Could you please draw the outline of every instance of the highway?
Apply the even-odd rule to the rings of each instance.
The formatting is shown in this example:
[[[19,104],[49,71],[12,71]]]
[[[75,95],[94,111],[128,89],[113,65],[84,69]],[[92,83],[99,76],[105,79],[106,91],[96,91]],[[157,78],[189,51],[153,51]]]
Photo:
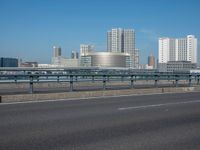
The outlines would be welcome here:
[[[167,94],[163,94],[136,96],[110,97],[104,98],[97,98],[77,100],[72,100],[41,102],[36,102],[9,104],[0,104],[0,150],[200,150],[200,93],[195,93]]]

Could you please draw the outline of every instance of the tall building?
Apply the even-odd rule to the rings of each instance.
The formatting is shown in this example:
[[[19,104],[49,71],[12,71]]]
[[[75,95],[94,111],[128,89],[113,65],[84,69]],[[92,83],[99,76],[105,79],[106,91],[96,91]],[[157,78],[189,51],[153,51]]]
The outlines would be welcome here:
[[[133,29],[128,29],[116,28],[109,31],[107,33],[107,51],[110,52],[126,53],[130,54],[131,63],[131,67],[136,67],[135,60],[135,33]]]
[[[153,55],[149,55],[151,56],[148,56],[148,66],[152,66],[152,68],[155,68],[155,57]]]
[[[55,45],[53,48],[53,55],[52,60],[51,60],[53,65],[59,65],[57,66],[61,65],[62,61],[61,52],[61,47],[57,47]]]
[[[81,44],[80,47],[80,55],[83,56],[88,54],[86,53],[92,52],[94,50],[94,46],[93,45]]]
[[[60,57],[61,55],[61,47],[58,47],[54,46],[53,49],[53,57]]]
[[[10,58],[0,57],[0,67],[18,67],[18,59],[16,58]]]
[[[38,62],[22,62],[20,65],[20,67],[38,67]]]
[[[140,60],[139,57],[139,49],[135,49],[135,51],[134,58],[135,56],[134,61],[135,67],[133,68],[139,69],[140,64],[139,61]]]
[[[104,52],[90,52],[85,55],[86,56],[81,56],[81,66],[86,67],[116,67],[129,68],[130,66],[130,54],[126,53],[122,53]]]
[[[71,55],[71,59],[78,59],[79,57],[79,53],[75,51],[72,51]]]
[[[123,29],[119,28],[115,28],[117,29],[112,29],[112,30],[107,32],[107,51],[110,52],[123,52]]]
[[[89,67],[91,66],[91,57],[87,56],[89,55],[87,54],[91,52],[94,51],[94,46],[92,45],[85,44],[81,44],[80,47],[80,66]]]
[[[159,55],[158,53],[159,59],[159,63],[166,63],[170,61],[189,61],[192,63],[197,63],[197,40],[194,35],[189,35],[185,38],[174,39],[170,38],[159,38]]]
[[[159,38],[159,63],[167,63],[169,61],[175,61],[177,60],[176,43],[176,39],[164,38]]]
[[[179,61],[177,60],[182,61],[187,61],[185,60],[189,61],[187,58],[187,38],[179,38],[181,39],[176,39],[176,59],[172,61]]]
[[[187,60],[192,62],[193,63],[197,63],[197,54],[198,56],[197,51],[197,37],[196,39],[194,35],[188,35],[187,38]]]

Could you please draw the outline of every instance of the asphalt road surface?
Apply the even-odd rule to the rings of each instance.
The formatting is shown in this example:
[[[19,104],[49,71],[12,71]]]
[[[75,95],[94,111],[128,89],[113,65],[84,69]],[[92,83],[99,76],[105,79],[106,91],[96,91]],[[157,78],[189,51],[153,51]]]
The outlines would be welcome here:
[[[84,100],[53,101],[49,102],[31,103],[7,104],[0,104],[0,150],[200,150],[200,93],[183,93],[181,94],[164,94],[137,96],[112,97],[108,98],[100,98]]]

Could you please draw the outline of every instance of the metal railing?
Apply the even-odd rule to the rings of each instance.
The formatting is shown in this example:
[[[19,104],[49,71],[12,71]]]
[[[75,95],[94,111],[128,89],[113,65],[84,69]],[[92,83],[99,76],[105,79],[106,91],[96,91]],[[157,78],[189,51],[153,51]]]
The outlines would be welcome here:
[[[73,84],[76,82],[102,82],[102,89],[106,91],[106,83],[111,81],[115,82],[120,81],[126,81],[130,83],[130,88],[134,88],[134,82],[143,80],[150,81],[154,81],[154,87],[158,87],[158,81],[174,81],[176,87],[178,87],[180,79],[188,82],[188,86],[191,86],[193,79],[195,83],[199,85],[200,75],[200,74],[191,74],[188,72],[176,73],[170,72],[172,73],[156,72],[157,71],[152,72],[148,71],[144,72],[140,72],[132,70],[117,70],[111,69],[113,70],[106,69],[106,70],[94,68],[93,69],[89,68],[91,69],[56,69],[49,70],[51,69],[37,69],[30,71],[25,69],[21,70],[13,69],[4,70],[0,70],[0,84],[3,83],[8,83],[6,84],[13,83],[25,83],[29,84],[29,93],[34,93],[34,84],[37,83],[46,83],[55,82],[59,83],[64,82],[69,83],[69,91],[73,91]]]

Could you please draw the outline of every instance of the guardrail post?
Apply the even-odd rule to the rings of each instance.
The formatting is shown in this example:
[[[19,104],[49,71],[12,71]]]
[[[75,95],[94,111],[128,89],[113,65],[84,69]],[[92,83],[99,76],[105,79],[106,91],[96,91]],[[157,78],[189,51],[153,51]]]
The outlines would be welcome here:
[[[103,79],[103,90],[106,90],[106,76],[104,74]]]
[[[109,76],[107,76],[107,80],[109,83],[110,80]]]
[[[178,87],[178,79],[176,79],[175,82],[175,87]]]
[[[17,83],[17,76],[14,76],[15,80],[15,83]]]
[[[73,90],[73,75],[70,75],[70,92],[74,91]]]
[[[189,81],[188,86],[191,87],[191,82],[192,80],[190,75],[189,77]]]
[[[92,76],[92,83],[94,83],[94,76]]]
[[[29,87],[29,93],[32,94],[33,94],[34,91],[33,86],[33,76],[30,76]]]
[[[158,82],[157,84],[158,80],[156,78],[154,85],[156,87],[158,86]]]
[[[158,76],[156,75],[154,75],[155,80],[154,87],[158,87]]]
[[[134,88],[134,80],[132,75],[131,78],[131,88]]]

